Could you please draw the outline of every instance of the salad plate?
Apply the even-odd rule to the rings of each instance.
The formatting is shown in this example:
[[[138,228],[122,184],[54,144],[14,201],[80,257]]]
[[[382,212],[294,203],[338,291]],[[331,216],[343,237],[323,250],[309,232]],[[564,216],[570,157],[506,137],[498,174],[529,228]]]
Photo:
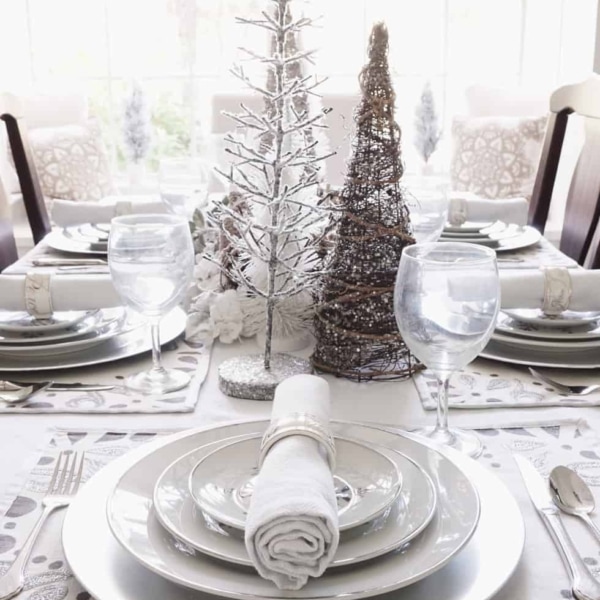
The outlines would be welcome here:
[[[190,494],[200,509],[221,523],[243,530],[255,480],[259,470],[258,463],[261,441],[259,436],[228,444],[201,458],[188,474]],[[334,475],[340,531],[355,527],[372,519],[383,512],[397,497],[402,484],[402,478],[395,462],[385,454],[372,447],[355,441],[335,438],[336,466]]]
[[[564,311],[558,315],[548,315],[543,313],[541,309],[513,309],[502,311],[513,319],[525,323],[529,323],[546,327],[554,327],[558,328],[569,327],[573,327],[597,322],[600,318],[600,312],[594,311],[584,312],[568,311]]]

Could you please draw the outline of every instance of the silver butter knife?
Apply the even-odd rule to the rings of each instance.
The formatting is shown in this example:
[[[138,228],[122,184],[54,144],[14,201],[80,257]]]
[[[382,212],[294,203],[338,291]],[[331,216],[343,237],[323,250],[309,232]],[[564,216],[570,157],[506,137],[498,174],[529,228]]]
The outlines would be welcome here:
[[[540,475],[531,462],[521,456],[514,454],[513,457],[519,469],[533,504],[547,527],[556,545],[567,568],[571,582],[573,596],[579,600],[600,600],[600,585],[592,575],[583,561],[562,522],[559,510],[554,503],[548,487],[548,482]]]

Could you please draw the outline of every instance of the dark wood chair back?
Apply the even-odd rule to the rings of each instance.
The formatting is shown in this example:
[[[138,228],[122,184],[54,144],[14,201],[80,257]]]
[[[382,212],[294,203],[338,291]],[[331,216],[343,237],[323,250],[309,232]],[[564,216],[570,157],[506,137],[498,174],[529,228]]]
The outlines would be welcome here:
[[[550,100],[550,113],[540,161],[529,210],[529,224],[543,232],[546,224],[569,116],[575,114],[583,117],[585,129],[585,141],[577,162],[568,193],[563,227],[560,243],[560,250],[587,268],[600,268],[600,235],[597,231],[600,214],[600,78],[593,77],[581,83],[562,87],[553,93]]]
[[[0,118],[5,122],[8,136],[9,143],[19,181],[24,204],[31,229],[35,245],[50,232],[51,228],[50,222],[28,138],[26,125],[22,115],[20,104],[15,96],[8,94],[0,94]]]

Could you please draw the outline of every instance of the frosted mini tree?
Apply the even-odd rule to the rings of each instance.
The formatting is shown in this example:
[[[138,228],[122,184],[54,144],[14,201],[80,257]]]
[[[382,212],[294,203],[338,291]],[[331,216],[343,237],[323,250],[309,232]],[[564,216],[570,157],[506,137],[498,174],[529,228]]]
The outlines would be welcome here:
[[[431,156],[435,151],[441,137],[441,131],[438,120],[433,94],[430,83],[426,82],[420,97],[420,101],[416,108],[415,115],[415,135],[414,144],[425,164],[427,164]]]
[[[131,92],[125,103],[123,121],[123,131],[125,144],[132,162],[137,165],[141,163],[147,154],[150,146],[151,131],[150,116],[144,92],[141,86],[138,82],[133,82]]]
[[[310,362],[292,356],[272,353],[273,317],[276,302],[302,294],[316,275],[318,236],[326,215],[315,200],[320,161],[328,156],[318,154],[318,140],[308,133],[315,127],[322,127],[326,109],[310,114],[308,104],[298,100],[311,94],[320,81],[305,75],[294,65],[311,62],[312,51],[299,50],[288,41],[313,22],[307,17],[294,18],[291,10],[292,0],[269,0],[271,10],[264,10],[258,19],[237,18],[237,22],[265,29],[273,40],[269,56],[247,49],[241,49],[249,58],[264,65],[268,71],[267,85],[253,83],[240,65],[233,68],[233,74],[264,99],[265,109],[261,115],[242,105],[240,114],[228,114],[243,131],[244,136],[226,135],[232,161],[229,172],[218,171],[244,194],[249,209],[242,214],[225,205],[210,214],[212,222],[229,244],[235,259],[226,265],[210,256],[233,283],[265,301],[266,323],[264,354],[258,356],[250,356],[233,359],[222,364],[219,371],[221,390],[230,395],[255,399],[271,399],[277,384],[285,377],[298,372],[311,372]]]

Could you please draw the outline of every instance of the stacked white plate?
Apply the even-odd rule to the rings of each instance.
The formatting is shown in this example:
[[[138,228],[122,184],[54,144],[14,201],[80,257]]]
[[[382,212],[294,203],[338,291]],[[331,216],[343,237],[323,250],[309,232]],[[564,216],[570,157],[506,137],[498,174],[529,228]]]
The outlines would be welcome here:
[[[533,228],[527,226],[523,227],[515,224],[507,224],[501,221],[491,222],[472,222],[468,221],[459,226],[446,225],[443,231],[439,241],[472,243],[489,247],[498,252],[503,252],[515,250],[531,246],[539,241],[541,234]]]
[[[108,239],[110,228],[110,224],[83,224],[63,228],[58,230],[54,230],[45,238],[45,242],[53,249],[66,253],[87,254],[107,255],[108,247]]]
[[[254,479],[260,439],[268,423],[257,421],[184,432],[158,440],[115,461],[87,483],[69,508],[63,530],[63,547],[74,574],[96,600],[189,599],[189,589],[240,599],[280,598],[282,593],[270,582],[259,577],[252,567],[243,542],[243,528]],[[298,592],[285,592],[285,598],[361,598],[403,588],[403,599],[442,597],[448,600],[489,598],[502,586],[518,563],[524,542],[524,526],[516,502],[504,485],[483,467],[455,452],[437,450],[419,438],[371,426],[334,422],[338,464],[334,473],[342,538],[333,563],[321,578],[313,579]]]
[[[541,310],[526,309],[500,312],[492,339],[480,356],[505,362],[535,366],[562,368],[600,368],[600,312],[580,312],[566,311],[558,316],[546,316]]]
[[[47,319],[38,319],[24,312],[0,311],[0,371],[24,371],[69,368],[107,362],[140,353],[150,349],[151,345],[143,319],[121,307],[98,310],[57,312]],[[185,326],[185,314],[177,308],[161,323],[161,340],[165,343],[180,335]]]

